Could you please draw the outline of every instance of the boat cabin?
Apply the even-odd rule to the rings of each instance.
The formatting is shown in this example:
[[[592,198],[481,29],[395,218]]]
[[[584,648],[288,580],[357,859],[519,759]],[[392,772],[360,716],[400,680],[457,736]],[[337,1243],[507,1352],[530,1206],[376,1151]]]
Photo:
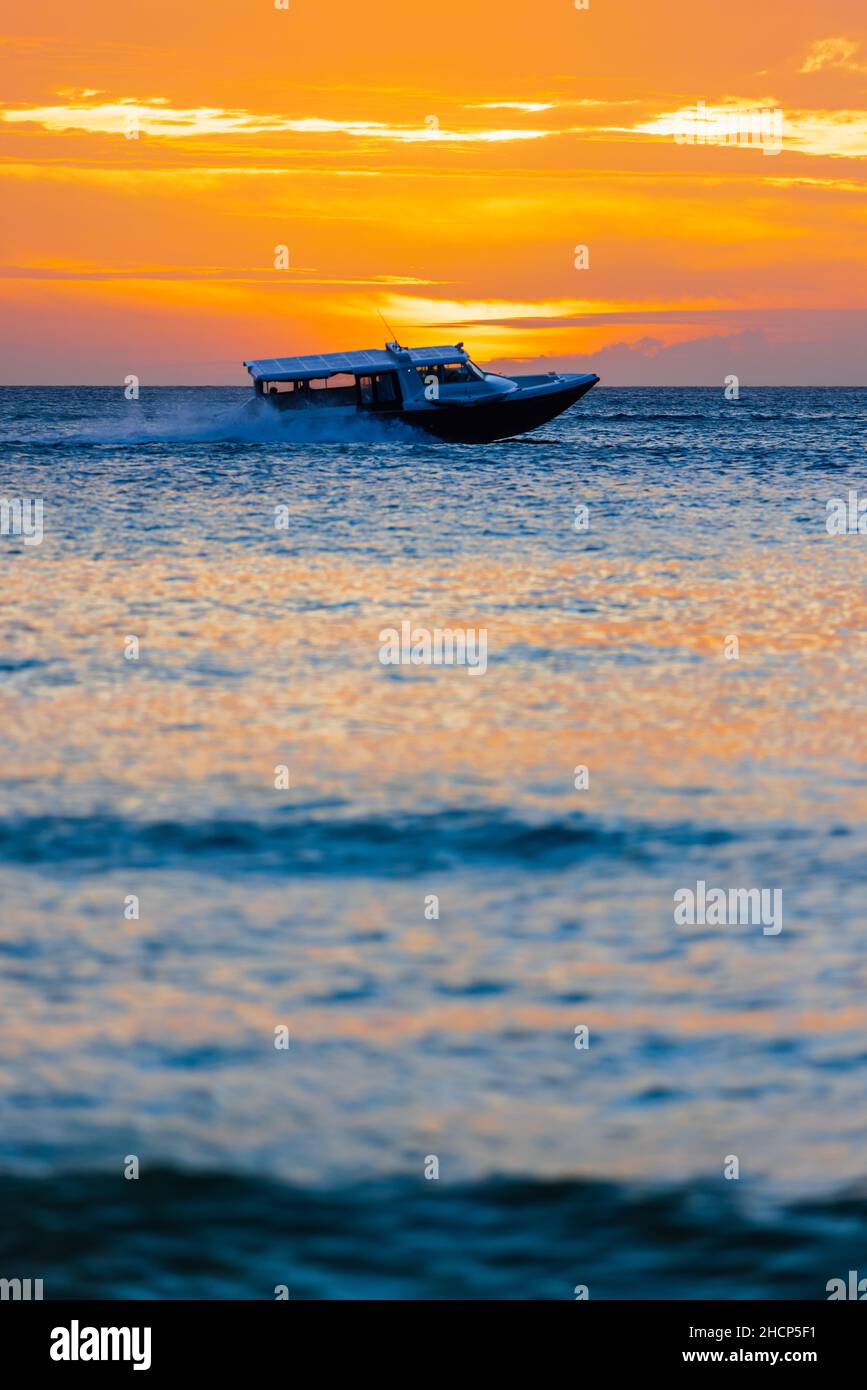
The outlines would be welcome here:
[[[406,349],[390,342],[385,349],[244,362],[258,395],[281,409],[317,407],[344,407],[367,411],[397,412],[405,408],[435,406],[502,392],[514,387],[503,378],[492,378],[471,362],[462,344]]]

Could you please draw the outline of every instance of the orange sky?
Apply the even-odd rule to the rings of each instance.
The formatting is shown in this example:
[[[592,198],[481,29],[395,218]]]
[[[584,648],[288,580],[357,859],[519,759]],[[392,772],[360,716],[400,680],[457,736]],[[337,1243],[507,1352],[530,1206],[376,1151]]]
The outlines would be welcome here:
[[[591,0],[583,11],[570,0],[443,0],[432,6],[290,0],[285,11],[269,0],[156,0],[122,5],[115,0],[43,0],[0,21],[0,175],[2,179],[0,380],[11,383],[120,383],[131,372],[148,384],[246,382],[242,358],[374,346],[385,338],[377,307],[409,345],[463,339],[479,361],[597,369],[606,383],[720,383],[732,371],[746,383],[864,384],[867,307],[867,10],[863,0],[725,0]],[[782,150],[687,142],[700,102],[712,122],[761,110],[782,112]],[[288,246],[288,269],[275,268],[275,247]],[[575,268],[577,245],[588,247],[589,268]]]

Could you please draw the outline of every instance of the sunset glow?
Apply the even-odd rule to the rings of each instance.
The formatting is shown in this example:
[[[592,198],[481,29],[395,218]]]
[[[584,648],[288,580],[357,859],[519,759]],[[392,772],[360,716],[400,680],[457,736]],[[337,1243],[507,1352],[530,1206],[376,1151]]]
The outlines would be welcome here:
[[[650,7],[640,0],[596,1],[580,12],[569,0],[480,0],[471,6],[443,0],[433,15],[376,0],[361,8],[341,0],[326,9],[297,0],[285,11],[267,0],[122,7],[96,0],[72,7],[50,1],[8,20],[0,45],[5,77],[0,114],[4,215],[0,269],[3,303],[1,380],[12,383],[116,382],[135,371],[144,383],[244,383],[244,357],[373,346],[385,337],[378,310],[408,343],[460,336],[480,361],[595,370],[609,383],[717,382],[729,371],[758,382],[862,383],[867,312],[867,24],[860,0],[793,6],[786,22],[743,0],[718,8],[677,0]],[[782,133],[775,151],[724,134],[759,112]],[[274,266],[278,246],[288,248],[288,269]],[[575,267],[578,246],[586,247],[587,268]]]

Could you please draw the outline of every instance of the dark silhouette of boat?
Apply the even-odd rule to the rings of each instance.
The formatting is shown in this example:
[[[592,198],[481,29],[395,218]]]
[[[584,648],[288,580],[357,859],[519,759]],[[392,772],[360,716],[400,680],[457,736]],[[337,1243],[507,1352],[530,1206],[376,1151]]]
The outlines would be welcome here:
[[[346,414],[372,415],[399,421],[449,442],[483,443],[523,434],[555,418],[588,392],[599,380],[598,375],[550,373],[509,377],[484,371],[471,361],[462,344],[406,349],[391,341],[383,349],[244,362],[255,387],[254,407],[261,403],[281,411],[329,410]]]

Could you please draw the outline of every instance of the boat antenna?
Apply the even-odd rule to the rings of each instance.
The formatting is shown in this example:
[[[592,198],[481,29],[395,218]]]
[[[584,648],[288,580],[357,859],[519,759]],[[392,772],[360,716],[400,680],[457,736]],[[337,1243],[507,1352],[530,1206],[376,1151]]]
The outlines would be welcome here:
[[[390,326],[378,308],[377,307],[376,311],[387,331],[390,336],[388,340],[397,343],[397,338]]]

